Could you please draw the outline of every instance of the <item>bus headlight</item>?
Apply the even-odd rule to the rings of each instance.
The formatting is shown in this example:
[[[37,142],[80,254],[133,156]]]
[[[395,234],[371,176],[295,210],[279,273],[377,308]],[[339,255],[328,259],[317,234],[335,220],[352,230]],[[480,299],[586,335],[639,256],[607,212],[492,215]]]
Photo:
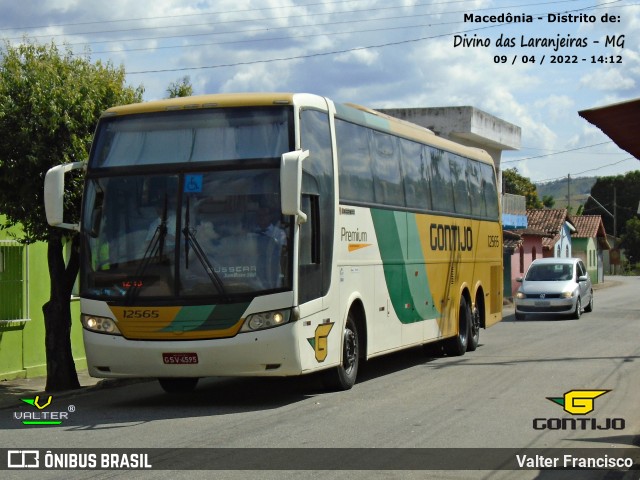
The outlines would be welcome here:
[[[81,321],[84,328],[93,332],[116,335],[122,335],[118,328],[114,320],[110,318],[98,316],[82,314],[81,317]]]
[[[263,312],[249,315],[245,320],[240,332],[248,332],[276,327],[288,323],[291,317],[291,313],[290,309],[284,309],[282,310],[276,310],[267,312]]]

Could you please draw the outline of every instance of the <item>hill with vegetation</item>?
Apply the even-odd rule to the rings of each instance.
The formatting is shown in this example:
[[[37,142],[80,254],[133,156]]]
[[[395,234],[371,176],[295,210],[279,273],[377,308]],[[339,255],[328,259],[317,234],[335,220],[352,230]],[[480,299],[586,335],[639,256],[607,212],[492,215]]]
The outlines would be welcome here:
[[[567,198],[569,189],[571,196],[571,206],[575,209],[577,205],[585,203],[588,196],[598,177],[580,177],[578,178],[571,178],[568,185],[568,179],[557,180],[551,182],[539,183],[535,183],[538,196],[541,199],[546,196],[550,196],[554,198],[555,202],[554,208],[564,208],[568,206]]]

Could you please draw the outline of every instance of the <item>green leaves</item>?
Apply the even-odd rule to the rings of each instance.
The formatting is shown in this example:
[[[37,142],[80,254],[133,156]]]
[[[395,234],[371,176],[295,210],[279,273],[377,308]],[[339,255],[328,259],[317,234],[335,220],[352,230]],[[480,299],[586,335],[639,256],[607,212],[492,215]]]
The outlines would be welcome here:
[[[50,228],[46,222],[43,201],[43,186],[44,176],[50,167],[63,163],[84,160],[88,155],[96,123],[102,112],[111,106],[138,102],[142,100],[143,87],[126,86],[124,67],[115,67],[109,62],[91,62],[89,55],[75,56],[68,48],[63,52],[54,44],[42,45],[25,40],[16,46],[6,42],[0,54],[0,162],[0,213],[6,215],[8,225],[21,224],[24,231],[23,241],[47,240]],[[76,222],[80,214],[81,178],[67,181],[66,205],[69,222]]]
[[[536,186],[532,183],[530,179],[519,174],[517,168],[503,170],[502,175],[504,183],[504,193],[507,193],[524,196],[526,197],[526,209],[535,209],[542,208],[543,204],[538,197]]]

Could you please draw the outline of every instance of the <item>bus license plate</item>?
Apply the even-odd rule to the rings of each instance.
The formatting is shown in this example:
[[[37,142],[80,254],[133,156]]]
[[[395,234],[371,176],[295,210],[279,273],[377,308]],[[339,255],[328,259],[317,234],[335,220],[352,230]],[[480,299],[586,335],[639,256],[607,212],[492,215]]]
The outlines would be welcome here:
[[[198,357],[196,353],[163,353],[163,358],[164,364],[185,365],[198,363]]]

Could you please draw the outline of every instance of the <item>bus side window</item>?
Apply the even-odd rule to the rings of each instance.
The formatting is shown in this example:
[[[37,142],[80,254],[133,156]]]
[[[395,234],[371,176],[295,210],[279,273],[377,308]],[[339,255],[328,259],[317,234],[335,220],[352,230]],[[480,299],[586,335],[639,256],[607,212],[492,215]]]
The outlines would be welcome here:
[[[307,216],[307,221],[301,225],[300,232],[300,242],[299,263],[301,266],[306,265],[320,264],[320,252],[319,211],[319,199],[318,195],[303,194],[301,201],[301,209]]]

